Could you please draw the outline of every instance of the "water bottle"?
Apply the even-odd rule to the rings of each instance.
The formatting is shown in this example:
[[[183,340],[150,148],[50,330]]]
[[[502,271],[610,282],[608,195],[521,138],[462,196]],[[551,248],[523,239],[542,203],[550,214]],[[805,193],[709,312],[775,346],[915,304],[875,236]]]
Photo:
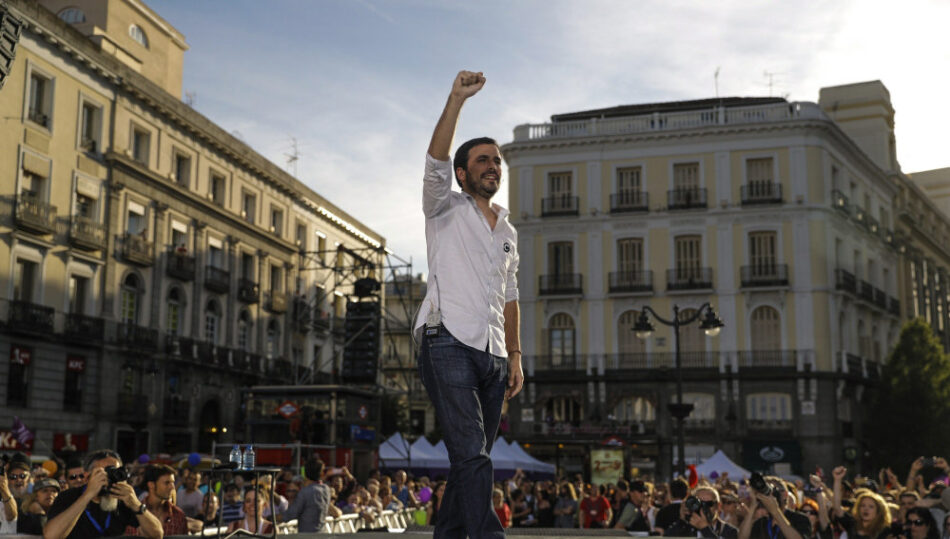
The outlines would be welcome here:
[[[240,469],[242,466],[242,454],[238,444],[234,444],[230,452],[229,461],[231,463],[236,464],[236,469]]]
[[[255,453],[253,449],[253,445],[248,444],[243,454],[243,466],[242,466],[244,470],[252,470],[255,466]]]

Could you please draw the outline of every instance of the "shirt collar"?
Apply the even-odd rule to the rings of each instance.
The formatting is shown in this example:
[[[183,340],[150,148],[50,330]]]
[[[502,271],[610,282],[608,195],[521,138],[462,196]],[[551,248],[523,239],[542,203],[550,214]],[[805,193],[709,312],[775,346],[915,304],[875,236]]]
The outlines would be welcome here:
[[[496,203],[492,202],[491,205],[492,209],[498,214],[499,219],[505,219],[509,215],[510,211],[504,207]],[[475,203],[474,198],[468,193],[464,191],[461,191],[461,194],[477,208],[477,204]]]

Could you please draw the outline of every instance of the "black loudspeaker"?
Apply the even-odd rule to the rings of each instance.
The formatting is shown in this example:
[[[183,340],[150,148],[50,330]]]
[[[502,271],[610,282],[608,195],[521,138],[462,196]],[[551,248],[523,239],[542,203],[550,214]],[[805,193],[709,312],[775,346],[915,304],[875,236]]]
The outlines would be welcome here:
[[[361,302],[348,302],[346,306],[346,317],[344,323],[344,344],[342,371],[342,379],[344,383],[375,385],[378,368],[378,360],[380,352],[380,321],[381,307],[379,301],[363,301]]]
[[[15,56],[16,47],[20,37],[23,23],[12,15],[3,5],[0,5],[0,88],[2,88],[6,79],[12,68]]]

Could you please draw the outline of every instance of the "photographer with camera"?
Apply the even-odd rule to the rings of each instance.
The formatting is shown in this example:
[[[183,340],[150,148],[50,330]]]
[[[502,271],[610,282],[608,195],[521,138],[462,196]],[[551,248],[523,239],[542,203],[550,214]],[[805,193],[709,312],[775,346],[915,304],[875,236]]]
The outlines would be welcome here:
[[[786,508],[788,500],[788,492],[780,479],[772,477],[768,480],[758,473],[753,473],[749,480],[751,499],[747,517],[743,521],[739,529],[739,539],[807,539],[810,535],[810,523],[805,515]]]
[[[699,486],[694,489],[691,496],[687,497],[680,506],[680,518],[667,528],[664,533],[665,536],[680,537],[694,537],[712,539],[737,539],[739,530],[719,519],[720,496],[717,490],[709,486]]]
[[[116,452],[109,450],[99,450],[88,455],[83,463],[88,478],[84,486],[70,489],[59,495],[48,513],[48,521],[44,529],[45,539],[61,538],[80,539],[95,537],[124,535],[127,527],[137,527],[143,536],[159,539],[163,537],[162,525],[159,521],[136,496],[133,487],[127,482],[128,474]]]

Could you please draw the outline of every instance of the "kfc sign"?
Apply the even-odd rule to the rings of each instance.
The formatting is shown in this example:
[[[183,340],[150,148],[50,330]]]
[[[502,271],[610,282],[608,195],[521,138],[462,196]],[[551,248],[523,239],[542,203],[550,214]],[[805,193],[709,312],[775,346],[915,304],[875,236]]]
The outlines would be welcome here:
[[[0,450],[8,450],[31,451],[33,447],[32,440],[26,445],[20,443],[11,431],[0,431]]]
[[[15,345],[11,347],[10,356],[10,360],[12,364],[25,365],[23,366],[29,365],[31,358],[31,349],[24,347]]]
[[[78,356],[67,356],[67,370],[70,371],[82,373],[85,369],[85,358]]]

